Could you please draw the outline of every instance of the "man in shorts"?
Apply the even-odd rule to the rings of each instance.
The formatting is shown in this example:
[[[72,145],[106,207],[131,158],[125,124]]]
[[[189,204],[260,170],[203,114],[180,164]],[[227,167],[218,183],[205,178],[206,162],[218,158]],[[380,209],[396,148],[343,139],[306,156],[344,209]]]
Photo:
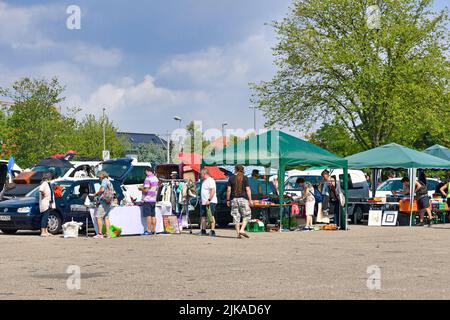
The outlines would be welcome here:
[[[143,217],[146,218],[148,227],[142,236],[156,235],[156,206],[157,194],[159,182],[158,178],[155,176],[154,171],[151,167],[145,167],[146,178],[142,188],[140,188],[142,192],[142,209]]]
[[[209,209],[211,213],[210,222],[211,227],[210,236],[215,236],[215,213],[218,200],[216,192],[216,183],[214,179],[210,175],[208,169],[203,169],[201,173],[202,179],[203,179],[201,189],[201,205],[200,209],[201,219],[201,235],[207,235],[206,229],[207,211]]]
[[[235,175],[229,178],[227,189],[227,206],[231,208],[231,214],[233,218],[238,240],[242,237],[249,238],[248,234],[245,231],[248,221],[251,217],[251,207],[253,204],[250,186],[247,178],[244,174],[244,167],[241,165],[235,165]]]

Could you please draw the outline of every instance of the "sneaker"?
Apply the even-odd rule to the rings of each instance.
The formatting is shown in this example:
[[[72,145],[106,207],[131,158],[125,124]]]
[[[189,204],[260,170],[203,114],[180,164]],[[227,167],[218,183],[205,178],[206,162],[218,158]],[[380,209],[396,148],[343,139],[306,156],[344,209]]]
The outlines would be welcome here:
[[[206,230],[202,229],[200,235],[202,236],[206,236],[207,234]]]
[[[416,226],[424,226],[424,222],[418,222],[420,223],[416,224]]]
[[[146,231],[141,235],[144,236],[148,236],[152,234],[147,231]]]
[[[101,234],[98,234],[92,238],[96,239],[103,239],[103,235]]]
[[[210,231],[210,236],[215,237],[216,235],[215,231],[213,230]]]

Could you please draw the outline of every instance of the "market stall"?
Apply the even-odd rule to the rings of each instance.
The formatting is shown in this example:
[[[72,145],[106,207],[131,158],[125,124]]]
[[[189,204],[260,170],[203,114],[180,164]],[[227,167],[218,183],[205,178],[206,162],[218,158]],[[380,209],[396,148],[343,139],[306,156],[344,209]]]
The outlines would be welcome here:
[[[382,169],[408,169],[408,174],[411,181],[415,181],[416,177],[417,169],[450,169],[450,162],[446,160],[421,152],[394,143],[382,146],[366,151],[347,157],[349,169],[371,169],[375,170]],[[410,196],[406,199],[398,199],[403,201],[394,201],[390,203],[393,205],[398,205],[398,212],[401,214],[407,214],[410,221],[409,225],[413,225],[413,216],[415,213],[413,204],[414,202],[414,183],[411,184]],[[388,199],[371,199],[381,205],[388,205]],[[408,210],[406,210],[405,203],[408,199]],[[388,208],[390,213],[393,208]]]
[[[346,229],[347,225],[348,177],[348,171],[347,160],[339,157],[313,144],[278,130],[271,130],[261,134],[256,135],[219,150],[214,150],[209,154],[205,154],[202,161],[202,166],[234,165],[239,164],[246,166],[251,165],[260,166],[277,169],[279,182],[278,184],[279,210],[280,222],[283,221],[284,187],[285,170],[297,166],[325,166],[328,168],[344,168],[344,181],[345,207],[342,213],[343,228]]]

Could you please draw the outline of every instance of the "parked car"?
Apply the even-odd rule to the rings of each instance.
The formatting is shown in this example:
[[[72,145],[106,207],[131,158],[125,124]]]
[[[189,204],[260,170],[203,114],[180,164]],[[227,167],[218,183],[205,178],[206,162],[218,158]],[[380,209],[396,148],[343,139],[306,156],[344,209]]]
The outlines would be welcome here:
[[[14,187],[4,191],[1,201],[21,197],[23,197],[39,185],[45,172],[50,172],[54,175],[54,179],[67,178],[95,177],[95,166],[100,162],[85,161],[71,162],[64,159],[46,158],[48,159],[42,159],[39,163],[28,170],[15,175],[13,182],[15,183]]]
[[[369,199],[369,186],[366,180],[364,172],[357,170],[348,170],[348,192],[349,204],[348,215],[351,220],[357,223],[362,221],[364,212],[367,211],[363,204],[352,204],[352,202],[360,202]],[[296,186],[296,182],[298,178],[302,178],[311,183],[312,185],[321,187],[323,180],[321,176],[322,170],[308,170],[304,171],[296,170],[288,171],[288,177],[285,182],[285,192],[293,195],[300,196],[301,194],[301,189]],[[344,173],[342,169],[330,169],[330,175],[336,178],[337,183],[340,183],[343,191],[343,183]],[[317,209],[321,211],[321,206]]]
[[[151,167],[151,164],[146,162],[139,162],[135,159],[127,158],[118,158],[120,159],[115,159],[101,162],[97,167],[97,171],[102,170],[106,171],[111,178],[117,181],[123,182],[124,188],[131,198],[141,201],[142,192],[137,188],[142,185],[146,177],[145,170],[146,167]]]
[[[63,224],[72,220],[85,223],[88,216],[89,225],[92,226],[92,222],[88,213],[87,207],[84,211],[79,209],[84,205],[86,197],[88,194],[97,192],[100,188],[100,181],[96,178],[64,178],[51,182],[52,187],[57,185],[63,187],[62,197],[55,198],[56,209],[51,212],[49,216],[49,232],[53,234],[58,234],[61,230]],[[20,230],[39,230],[41,215],[39,211],[39,187],[36,187],[24,197],[7,200],[0,203],[0,230],[4,233],[9,234],[13,234]],[[123,195],[120,182],[115,181],[111,181],[119,201],[123,198]]]
[[[392,196],[393,196],[393,191],[400,192],[403,190],[403,185],[401,182],[401,178],[392,178],[385,181],[377,188],[375,196],[381,198]],[[438,179],[432,178],[427,178],[427,185],[428,193],[431,198],[434,193],[435,193],[436,188],[440,182]]]

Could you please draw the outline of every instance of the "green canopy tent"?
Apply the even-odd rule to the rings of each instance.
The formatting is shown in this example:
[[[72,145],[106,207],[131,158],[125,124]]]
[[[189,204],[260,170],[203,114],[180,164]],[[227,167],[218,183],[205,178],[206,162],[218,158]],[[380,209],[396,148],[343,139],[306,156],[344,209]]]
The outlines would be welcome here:
[[[325,166],[329,168],[343,168],[344,172],[345,209],[342,214],[343,228],[347,228],[348,172],[347,160],[339,157],[313,144],[278,130],[271,130],[259,135],[252,136],[220,150],[214,150],[209,154],[204,154],[202,161],[202,166],[233,165],[239,164],[260,166],[277,169],[279,182],[278,187],[279,198],[280,204],[283,204],[284,186],[284,178],[286,169],[290,167],[299,166]],[[283,208],[280,206],[280,221],[282,221],[283,213]]]
[[[436,157],[438,157],[445,160],[450,161],[450,149],[440,145],[434,145],[434,146],[427,148],[424,152],[430,155],[432,155]]]
[[[348,167],[352,169],[365,169],[363,168],[380,169],[388,168],[395,169],[408,169],[411,181],[415,181],[416,171],[418,168],[423,169],[450,169],[450,161],[445,160],[425,153],[421,152],[393,143],[385,145],[347,157],[348,163]],[[412,203],[414,191],[414,184],[411,183],[410,197],[411,211],[412,214]]]

